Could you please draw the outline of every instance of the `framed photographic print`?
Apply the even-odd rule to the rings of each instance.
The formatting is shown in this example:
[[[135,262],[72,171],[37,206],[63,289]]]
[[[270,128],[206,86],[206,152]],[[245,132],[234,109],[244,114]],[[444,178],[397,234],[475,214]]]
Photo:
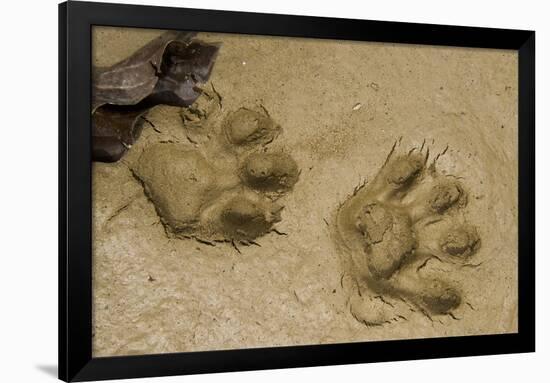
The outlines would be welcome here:
[[[59,5],[59,172],[59,378],[76,381],[523,352],[534,352],[534,32],[527,31],[233,12],[70,1]]]

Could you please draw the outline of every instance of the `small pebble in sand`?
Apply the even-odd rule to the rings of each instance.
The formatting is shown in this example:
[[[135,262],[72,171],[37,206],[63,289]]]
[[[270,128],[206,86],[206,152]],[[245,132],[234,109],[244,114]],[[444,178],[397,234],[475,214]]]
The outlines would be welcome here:
[[[357,110],[361,109],[362,105],[361,103],[358,103],[354,105],[352,109],[353,111],[357,111]]]
[[[244,67],[246,65],[246,61],[243,61],[242,64]]]

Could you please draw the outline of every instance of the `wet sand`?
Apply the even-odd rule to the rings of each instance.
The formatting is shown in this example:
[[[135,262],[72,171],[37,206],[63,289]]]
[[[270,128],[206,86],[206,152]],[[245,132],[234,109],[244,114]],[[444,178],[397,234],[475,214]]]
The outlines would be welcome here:
[[[200,40],[223,43],[209,83],[222,96],[224,112],[263,106],[283,130],[273,145],[292,155],[302,173],[293,189],[280,200],[284,207],[277,229],[287,235],[268,233],[255,240],[261,246],[241,246],[238,251],[230,244],[209,245],[193,240],[168,237],[154,206],[130,170],[147,147],[159,141],[172,140],[193,149],[197,146],[186,138],[179,107],[157,106],[146,115],[156,129],[148,127],[124,159],[114,164],[93,163],[93,248],[94,356],[144,354],[226,349],[517,332],[517,53],[510,51],[199,33]],[[407,320],[366,327],[350,313],[351,282],[344,278],[345,270],[332,228],[337,210],[359,184],[373,180],[395,142],[400,139],[402,149],[425,146],[434,154],[448,150],[438,161],[439,173],[456,175],[468,191],[468,221],[476,227],[482,243],[468,267],[431,262],[426,273],[438,274],[461,290],[463,302],[455,317],[440,315],[429,318],[419,312],[407,312]],[[126,57],[162,31],[104,28],[94,29],[94,65],[110,65]]]

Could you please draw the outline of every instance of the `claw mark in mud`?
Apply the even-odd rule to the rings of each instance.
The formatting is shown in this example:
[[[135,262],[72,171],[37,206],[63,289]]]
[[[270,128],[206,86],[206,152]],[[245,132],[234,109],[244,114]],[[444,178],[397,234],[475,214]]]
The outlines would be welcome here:
[[[383,165],[372,182],[361,184],[339,207],[333,227],[337,246],[344,265],[345,272],[353,276],[357,283],[357,288],[350,291],[350,313],[360,322],[370,326],[388,323],[402,317],[388,300],[401,301],[416,309],[430,319],[436,315],[447,315],[454,319],[460,319],[452,312],[461,305],[463,298],[459,287],[446,282],[445,278],[426,276],[423,273],[430,260],[435,259],[441,262],[464,266],[474,256],[481,246],[481,240],[476,227],[468,223],[465,215],[468,199],[468,193],[456,177],[441,175],[436,168],[436,162],[447,150],[439,154],[428,164],[429,150],[426,145],[403,152],[398,149],[400,142],[396,142]]]
[[[205,92],[193,106],[182,110],[181,116],[185,133],[194,144],[156,142],[147,147],[134,165],[132,170],[143,186],[146,194],[154,205],[169,235],[181,238],[193,238],[203,243],[228,242],[240,253],[239,245],[260,245],[254,240],[270,232],[281,233],[273,226],[280,221],[283,207],[279,202],[280,198],[292,190],[299,177],[299,168],[291,156],[281,151],[270,150],[269,145],[282,130],[262,108],[254,109],[241,108],[237,111],[224,115],[219,94],[213,89],[213,93]]]

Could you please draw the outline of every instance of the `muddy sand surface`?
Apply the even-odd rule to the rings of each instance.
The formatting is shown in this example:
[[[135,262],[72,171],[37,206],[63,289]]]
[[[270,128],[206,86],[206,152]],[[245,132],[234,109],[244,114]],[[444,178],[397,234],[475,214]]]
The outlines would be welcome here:
[[[93,354],[99,356],[177,352],[517,332],[517,54],[510,51],[200,33],[198,39],[222,43],[210,81],[201,87],[221,97],[207,133],[194,136],[183,121],[180,107],[157,106],[148,113],[142,136],[123,159],[115,163],[93,163]],[[199,181],[238,185],[236,197],[249,195],[281,206],[280,220],[236,241],[221,242],[211,234],[173,235],[165,215],[179,207],[168,191],[188,196],[174,180],[191,158],[195,158]],[[265,118],[280,127],[275,135],[250,151],[273,153],[286,157],[284,193],[274,194],[270,188],[242,175],[242,161],[249,153],[232,146],[237,138],[223,141],[229,113],[244,109],[257,111],[256,120]],[[163,31],[103,28],[94,29],[94,65],[108,66],[125,58]],[[413,262],[412,256],[427,255]],[[190,153],[180,159],[177,153]]]

